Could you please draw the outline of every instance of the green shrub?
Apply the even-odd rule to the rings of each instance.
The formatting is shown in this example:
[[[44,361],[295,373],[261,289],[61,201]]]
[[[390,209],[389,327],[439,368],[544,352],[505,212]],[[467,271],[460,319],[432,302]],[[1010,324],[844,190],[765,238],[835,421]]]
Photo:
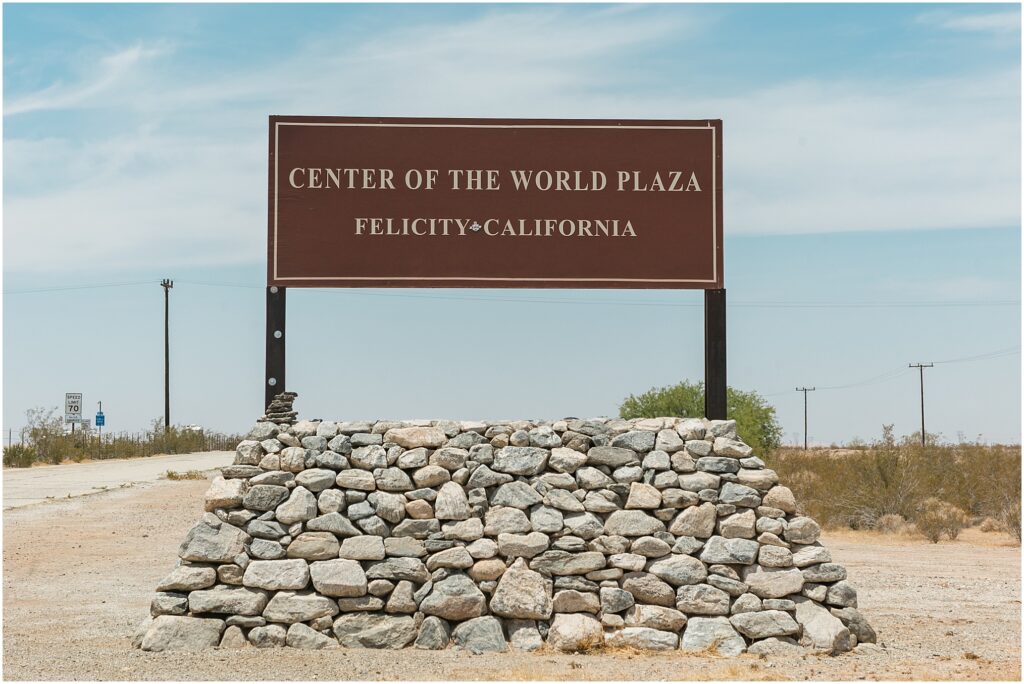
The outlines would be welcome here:
[[[13,444],[3,449],[3,465],[6,467],[30,467],[37,459],[37,453],[33,447],[21,444]]]
[[[741,439],[753,448],[755,454],[761,456],[779,447],[781,443],[782,429],[777,420],[774,408],[755,392],[745,392],[728,387],[727,392],[727,417],[736,420],[738,433]],[[676,385],[651,389],[637,396],[631,395],[622,402],[619,409],[620,417],[626,419],[670,416],[691,417],[703,417],[705,412],[703,383],[684,381]]]

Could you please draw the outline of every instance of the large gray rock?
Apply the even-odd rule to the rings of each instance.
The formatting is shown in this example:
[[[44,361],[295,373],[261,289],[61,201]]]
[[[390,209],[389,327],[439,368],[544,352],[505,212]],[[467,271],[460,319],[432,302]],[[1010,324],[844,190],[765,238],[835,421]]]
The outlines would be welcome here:
[[[221,585],[211,589],[194,591],[189,594],[189,610],[193,613],[212,613],[234,615],[252,616],[259,615],[267,604],[267,596],[264,592],[242,587],[230,587]]]
[[[730,504],[743,507],[754,508],[761,505],[761,497],[757,490],[747,486],[733,482],[726,482],[721,488],[719,495],[719,500],[721,503]]]
[[[510,534],[499,534],[497,540],[500,554],[507,559],[520,558],[531,558],[548,549],[549,541],[548,536],[539,532],[534,532],[526,535]]]
[[[223,509],[233,508],[241,505],[247,486],[245,480],[235,479],[228,480],[218,474],[214,479],[204,496],[204,506],[206,511],[213,511],[218,508]]]
[[[605,522],[604,528],[607,534],[634,537],[650,535],[665,531],[665,524],[641,510],[621,510],[611,513]]]
[[[784,636],[796,634],[800,631],[799,626],[789,613],[777,610],[765,610],[758,612],[750,612],[733,615],[730,619],[731,624],[743,635],[753,639]]]
[[[844,624],[857,639],[858,643],[876,643],[877,637],[874,630],[860,612],[855,607],[844,607],[842,608],[833,608],[829,611]]]
[[[387,431],[384,436],[384,442],[392,442],[406,449],[412,449],[420,447],[433,448],[441,447],[448,439],[443,430],[436,427],[406,427],[402,428],[394,428]]]
[[[800,570],[793,568],[777,568],[763,567],[754,565],[744,569],[742,579],[748,586],[750,592],[763,599],[770,598],[783,598],[800,592],[804,584],[804,577]]]
[[[656,433],[648,430],[634,430],[617,435],[612,439],[611,446],[622,448],[642,453],[650,451],[654,448],[656,440]]]
[[[490,502],[492,506],[509,506],[525,510],[542,501],[543,497],[533,488],[525,482],[514,481],[500,486],[492,497]]]
[[[642,603],[670,607],[674,607],[676,602],[676,594],[671,586],[649,573],[631,573],[624,576],[622,587],[634,597],[637,602]]]
[[[728,593],[708,584],[682,585],[677,589],[675,608],[689,615],[728,615],[730,611],[730,597]]]
[[[506,619],[504,624],[508,637],[508,642],[512,649],[519,651],[534,651],[540,649],[544,643],[535,620]]]
[[[353,536],[343,540],[339,552],[339,557],[344,559],[355,560],[383,560],[385,557],[385,546],[381,537],[369,535],[363,535],[359,536]]]
[[[635,605],[635,600],[632,594],[623,589],[612,587],[601,587],[599,594],[602,612],[606,614],[621,612],[630,608]]]
[[[597,446],[588,450],[586,457],[586,462],[591,465],[603,465],[613,468],[617,468],[638,460],[636,452],[628,448],[622,448],[615,446]]]
[[[558,550],[549,550],[533,558],[530,562],[528,567],[543,574],[554,575],[581,575],[604,568],[606,564],[605,554],[598,552],[585,552],[575,553]]]
[[[662,506],[662,497],[661,493],[658,489],[651,485],[638,482],[633,482],[630,486],[629,494],[625,506],[626,509],[656,509]]]
[[[274,594],[261,615],[269,621],[288,624],[299,622],[306,622],[322,617],[335,616],[339,611],[337,603],[329,598],[310,592],[281,591]]]
[[[235,557],[244,552],[244,545],[251,539],[243,530],[219,520],[215,515],[207,513],[189,532],[179,548],[178,556],[186,561],[223,563],[232,562]]]
[[[336,536],[330,532],[304,532],[296,537],[288,546],[287,551],[288,558],[298,558],[312,561],[317,560],[326,560],[338,557],[340,546]]]
[[[791,519],[783,535],[787,542],[795,544],[812,544],[817,541],[821,532],[820,527],[813,519],[806,517],[799,517]]]
[[[495,454],[491,467],[494,471],[517,475],[536,475],[543,471],[547,463],[550,454],[548,450],[535,447],[523,447],[510,446],[499,449]]]
[[[429,578],[429,574],[423,562],[414,557],[390,557],[383,561],[367,563],[365,576],[369,579],[384,579],[396,581],[407,580],[420,584],[426,582]]]
[[[829,610],[808,598],[800,596],[792,598],[796,604],[796,620],[803,629],[803,636],[815,650],[821,650],[834,655],[850,650],[854,645],[849,629],[844,625],[840,619],[831,614]]]
[[[348,648],[376,648],[399,649],[408,646],[417,637],[417,630],[414,618],[410,616],[395,616],[376,613],[346,613],[333,622],[333,632],[341,646]]]
[[[434,615],[449,620],[464,620],[480,616],[486,611],[486,598],[476,585],[468,576],[461,574],[455,574],[433,584],[432,591],[420,602],[420,610],[427,615]]]
[[[594,614],[600,612],[600,601],[598,594],[590,592],[583,592],[572,589],[563,589],[554,594],[552,605],[555,613],[560,613],[583,612]]]
[[[423,621],[414,645],[416,648],[428,650],[443,650],[449,646],[451,635],[451,631],[448,622],[435,616],[428,616]]]
[[[218,647],[224,625],[223,620],[180,616],[160,615],[153,620],[141,641],[141,649],[145,651],[197,651]]]
[[[251,561],[245,570],[242,580],[243,586],[275,591],[280,590],[296,590],[303,589],[308,585],[310,577],[309,567],[306,561],[301,558],[291,560],[257,560]]]
[[[175,568],[159,583],[156,589],[157,592],[171,592],[182,591],[186,592],[209,587],[215,584],[217,579],[217,573],[213,568],[201,566],[186,566],[182,565]]]
[[[677,649],[679,642],[679,636],[677,632],[663,631],[647,627],[627,626],[626,628],[608,634],[605,642],[612,646],[626,646],[642,650],[657,651],[671,651]]]
[[[699,556],[702,561],[708,564],[737,564],[748,565],[756,561],[760,546],[756,541],[752,540],[735,538],[730,540],[720,536],[714,536],[707,541]]]
[[[318,531],[329,532],[336,536],[343,537],[354,537],[362,534],[359,529],[354,526],[347,517],[338,512],[331,512],[313,518],[306,523],[306,529],[310,531]]]
[[[304,522],[312,519],[317,516],[317,499],[310,491],[303,487],[297,486],[292,491],[287,501],[279,505],[275,511],[275,517],[282,523],[288,525],[298,522]]]
[[[763,505],[778,509],[790,514],[796,512],[796,502],[794,494],[788,487],[782,486],[774,486],[765,495],[762,500]]]
[[[584,613],[557,613],[549,626],[547,637],[547,643],[552,647],[562,651],[571,652],[587,651],[603,645],[604,639],[604,633],[601,624],[594,616]]]
[[[552,450],[549,458],[548,465],[551,469],[561,473],[573,474],[577,469],[585,464],[588,459],[587,455],[573,449],[559,447]]]
[[[286,637],[286,643],[289,647],[308,650],[317,650],[338,647],[338,642],[334,639],[323,634],[302,623],[294,623],[288,629]]]
[[[698,506],[693,506],[683,509],[670,524],[668,531],[676,537],[692,537],[705,539],[710,537],[714,534],[717,517],[717,509],[713,503],[705,503]]]
[[[257,626],[251,629],[248,635],[248,639],[252,645],[258,648],[273,648],[284,647],[286,644],[287,634],[286,630],[282,625],[274,624],[270,624],[262,626]]]
[[[508,651],[500,620],[492,616],[481,616],[458,624],[452,632],[452,638],[455,648],[469,651],[476,654]]]
[[[336,559],[314,562],[309,567],[309,573],[316,591],[326,596],[335,597],[359,597],[366,594],[368,582],[366,575],[358,561],[345,559]]]
[[[527,533],[532,530],[532,526],[524,511],[510,507],[495,507],[487,510],[484,519],[484,534],[490,537],[496,537],[503,533]]]
[[[675,609],[661,606],[636,604],[627,611],[625,618],[625,625],[629,627],[639,627],[678,633],[685,626],[687,619],[683,613]]]
[[[466,494],[463,488],[454,482],[446,482],[440,489],[434,504],[435,518],[439,520],[466,520],[470,514],[470,510]]]
[[[846,579],[847,574],[845,568],[839,564],[831,563],[821,563],[823,564],[814,565],[803,568],[802,573],[805,581],[819,583],[831,583]]]
[[[738,634],[726,617],[694,617],[689,619],[680,644],[680,650],[691,652],[713,651],[719,655],[728,656],[736,656],[741,654],[747,649],[743,637]]]
[[[708,576],[705,564],[692,556],[677,554],[673,554],[651,562],[647,567],[647,571],[664,581],[673,586],[698,584],[705,581]]]

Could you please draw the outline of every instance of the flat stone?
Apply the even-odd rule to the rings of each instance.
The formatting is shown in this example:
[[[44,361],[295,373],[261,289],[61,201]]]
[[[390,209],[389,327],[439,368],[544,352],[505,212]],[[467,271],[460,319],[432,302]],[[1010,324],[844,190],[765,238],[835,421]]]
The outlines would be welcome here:
[[[713,536],[706,543],[699,556],[702,561],[709,564],[715,563],[748,565],[755,562],[760,548],[757,541],[745,539],[729,539],[719,536]]]
[[[726,617],[694,617],[689,619],[680,644],[680,651],[697,652],[712,650],[721,656],[736,656],[741,654],[747,649],[743,637],[738,634]]]
[[[807,545],[794,544],[791,549],[793,554],[793,565],[802,568],[821,563],[830,563],[832,560],[829,550],[825,547],[817,543]]]
[[[455,547],[435,553],[428,558],[426,562],[426,566],[427,570],[432,572],[439,568],[445,568],[466,569],[473,566],[474,560],[467,550],[462,546],[455,546]]]
[[[429,578],[429,573],[422,561],[417,558],[409,557],[396,557],[380,561],[368,563],[365,567],[367,579],[409,580],[418,584],[426,582]]]
[[[300,558],[308,560],[326,560],[338,557],[340,545],[336,536],[330,532],[304,532],[296,537],[287,547],[287,554],[289,558]]]
[[[183,566],[175,567],[158,585],[155,591],[162,592],[187,592],[206,588],[215,584],[217,580],[217,571],[210,567],[196,566]]]
[[[214,479],[204,496],[204,504],[205,510],[210,511],[233,508],[241,505],[248,485],[244,480],[236,479],[226,479],[218,474]]]
[[[625,509],[656,509],[661,507],[662,499],[662,494],[657,488],[651,485],[637,482],[633,482],[630,486],[629,495],[626,502]]]
[[[298,622],[306,622],[322,617],[336,615],[339,611],[338,605],[332,599],[310,592],[302,592],[280,591],[273,595],[262,614],[264,618],[271,622],[291,624]]]
[[[562,590],[555,593],[552,602],[553,609],[555,613],[563,613],[584,612],[594,614],[600,612],[601,604],[598,594],[590,592],[583,592],[571,590]]]
[[[820,527],[813,519],[806,517],[797,517],[790,520],[788,525],[785,530],[783,536],[789,543],[807,545],[812,544],[817,541],[821,532]]]
[[[698,506],[693,506],[684,509],[669,525],[668,531],[677,537],[681,536],[703,538],[711,537],[714,533],[717,517],[717,510],[714,504],[705,503]]]
[[[549,550],[533,558],[529,563],[530,568],[543,574],[554,575],[582,575],[592,571],[604,568],[606,564],[606,559],[604,553],[592,552],[573,553],[559,550]]]
[[[651,562],[647,567],[647,571],[662,580],[673,586],[697,584],[705,581],[708,575],[705,565],[700,560],[688,555],[672,554],[666,557]]]
[[[819,583],[831,583],[846,579],[847,574],[845,568],[839,564],[831,563],[823,563],[802,568],[802,573],[805,581]]]
[[[342,647],[351,648],[399,649],[406,647],[416,639],[417,629],[414,618],[410,616],[396,616],[377,613],[348,613],[340,616],[333,624],[333,633]]]
[[[198,651],[218,647],[224,625],[223,620],[180,616],[160,615],[153,620],[141,641],[141,650],[146,651]]]
[[[587,462],[588,458],[587,454],[568,448],[559,447],[551,450],[551,454],[549,458],[548,465],[551,469],[561,473],[574,474],[576,470]]]
[[[497,507],[488,509],[485,515],[484,534],[488,536],[495,537],[503,533],[527,533],[533,529],[525,513],[521,510],[509,507]]]
[[[556,649],[567,652],[573,652],[586,651],[602,645],[604,641],[604,633],[600,622],[594,616],[584,613],[560,613],[555,615],[548,629],[547,644]]]
[[[675,608],[689,615],[729,615],[730,609],[731,597],[724,591],[708,584],[699,584],[680,586],[677,590]]]
[[[358,490],[359,491],[372,491],[376,490],[376,482],[372,473],[364,470],[355,469],[341,470],[336,477],[336,485],[341,488]]]
[[[623,589],[611,587],[601,587],[599,594],[602,612],[606,614],[611,613],[618,613],[628,609],[635,604],[635,600],[632,594]]]
[[[718,531],[721,536],[728,538],[741,538],[752,539],[755,535],[755,530],[756,516],[753,509],[742,509],[744,510],[726,516],[718,521]]]
[[[382,537],[367,535],[349,537],[343,540],[339,552],[339,557],[343,559],[358,560],[383,560],[385,557],[385,547]]]
[[[497,540],[500,554],[509,559],[522,557],[529,559],[548,549],[549,539],[547,535],[539,532],[533,532],[525,535],[511,534],[499,534]]]
[[[358,597],[346,597],[337,599],[337,605],[342,613],[355,612],[369,612],[380,611],[385,608],[385,603],[380,597],[370,596],[362,596]]]
[[[675,607],[676,601],[676,594],[671,586],[649,573],[631,573],[624,576],[622,586],[624,590],[628,592],[640,603],[670,607]]]
[[[550,454],[549,450],[533,447],[520,447],[510,446],[501,448],[495,453],[494,460],[491,466],[493,470],[514,475],[536,475],[543,471],[547,463]]]
[[[346,559],[334,559],[315,562],[309,565],[309,573],[316,591],[326,596],[335,597],[359,597],[366,594],[368,586],[367,578],[362,567],[358,561]]]
[[[749,638],[756,639],[794,635],[800,631],[799,624],[786,612],[775,610],[766,610],[759,612],[740,613],[731,617],[730,621],[737,631]]]
[[[308,585],[310,576],[308,564],[302,558],[293,560],[255,560],[249,563],[243,575],[242,582],[243,586],[275,591],[280,590],[298,590],[303,589]]]
[[[763,599],[768,598],[783,598],[793,594],[799,594],[804,584],[804,577],[800,570],[795,568],[773,568],[754,565],[743,569],[743,580],[749,587],[750,592]]]
[[[646,627],[628,626],[623,629],[607,634],[606,643],[612,646],[626,646],[642,650],[653,651],[672,651],[677,649],[679,642],[679,635],[675,632],[663,631]]]
[[[267,625],[257,626],[249,631],[248,638],[251,644],[258,648],[271,648],[284,647],[286,644],[287,633],[285,627],[275,624],[269,624]]]
[[[618,435],[613,438],[611,443],[612,447],[618,447],[642,453],[650,451],[655,448],[656,436],[655,432],[646,430],[633,430]]]
[[[761,499],[758,491],[750,487],[733,482],[726,482],[721,488],[719,495],[719,501],[722,503],[731,504],[742,507],[754,508],[761,504]]]
[[[436,427],[406,427],[402,428],[395,428],[387,431],[384,436],[384,441],[394,443],[406,449],[412,449],[421,447],[432,448],[439,448],[449,439],[442,430]]]
[[[211,589],[192,591],[189,595],[188,603],[190,612],[195,613],[216,613],[234,615],[259,615],[267,604],[267,596],[264,592],[242,587],[234,587],[218,586]]]
[[[601,465],[616,468],[638,460],[637,452],[628,448],[622,448],[615,446],[596,446],[588,450],[586,457],[586,462],[592,466]]]
[[[646,536],[665,531],[665,523],[641,511],[628,511],[624,510],[611,513],[605,522],[604,529],[609,534],[630,537]]]
[[[629,627],[639,627],[677,633],[682,630],[687,621],[687,617],[681,612],[675,609],[661,606],[636,604],[627,611],[625,618],[625,625]]]

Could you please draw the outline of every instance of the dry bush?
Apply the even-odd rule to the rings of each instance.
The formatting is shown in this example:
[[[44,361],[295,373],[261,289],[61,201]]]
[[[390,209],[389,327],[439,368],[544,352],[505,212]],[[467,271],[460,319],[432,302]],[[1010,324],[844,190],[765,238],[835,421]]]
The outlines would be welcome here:
[[[905,532],[908,526],[907,522],[901,515],[895,514],[887,514],[882,516],[876,521],[874,529],[885,534],[896,534]]]
[[[917,530],[933,543],[937,543],[944,533],[952,540],[956,539],[961,529],[966,525],[967,519],[965,513],[957,507],[933,497],[929,497],[922,502],[914,519],[914,523]]]
[[[1020,538],[1021,454],[1019,446],[992,446],[974,443],[920,445],[896,440],[890,426],[886,426],[880,439],[863,449],[845,450],[840,458],[824,450],[778,449],[765,460],[779,473],[780,481],[790,487],[808,515],[827,526],[860,529],[883,529],[885,516],[894,515],[913,521],[926,498],[934,497],[959,509],[971,518],[991,517],[1001,522],[1008,531]],[[959,529],[943,531],[955,535]]]
[[[166,479],[174,481],[185,480],[203,480],[207,479],[205,474],[198,470],[191,470],[184,472],[180,472],[172,470],[168,470],[165,474]]]
[[[1000,531],[1002,528],[1001,524],[995,519],[991,517],[986,517],[980,522],[979,529],[981,532],[988,533]]]

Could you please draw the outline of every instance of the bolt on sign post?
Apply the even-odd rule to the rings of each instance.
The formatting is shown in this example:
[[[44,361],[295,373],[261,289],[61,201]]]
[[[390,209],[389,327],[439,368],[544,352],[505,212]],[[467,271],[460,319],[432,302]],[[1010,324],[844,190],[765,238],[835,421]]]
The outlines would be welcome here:
[[[265,405],[285,387],[285,293],[290,287],[704,289],[706,415],[711,418],[726,418],[725,293],[723,275],[722,178],[722,120],[619,120],[437,119],[270,116],[269,147],[268,264]],[[492,259],[497,248],[504,258]]]

